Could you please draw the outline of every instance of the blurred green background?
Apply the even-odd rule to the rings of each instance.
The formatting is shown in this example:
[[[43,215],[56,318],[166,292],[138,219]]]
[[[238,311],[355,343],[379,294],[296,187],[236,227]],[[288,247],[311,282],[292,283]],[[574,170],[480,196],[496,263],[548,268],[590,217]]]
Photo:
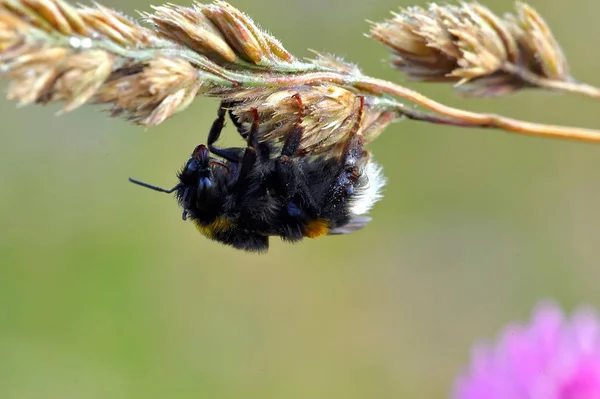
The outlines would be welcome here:
[[[568,309],[582,302],[600,307],[600,212],[600,146],[527,137],[477,129],[467,130],[408,121],[393,125],[370,147],[390,180],[385,199],[375,207],[369,227],[350,236],[324,238],[291,246],[274,239],[268,255],[249,255],[212,243],[200,236],[191,224],[182,222],[174,199],[130,185],[128,175],[168,187],[196,144],[204,141],[218,102],[201,98],[189,110],[148,131],[108,117],[90,106],[57,118],[57,107],[16,108],[14,102],[0,101],[0,179],[0,399],[45,398],[445,398],[455,376],[467,363],[472,342],[495,335],[507,321],[527,318],[533,305],[543,298],[555,298]],[[359,65],[369,74],[405,83],[443,102],[479,111],[490,111],[529,120],[600,128],[597,102],[570,96],[531,91],[500,99],[460,99],[445,85],[416,85],[387,67],[385,49],[361,35],[369,26],[364,19],[380,21],[399,6],[419,3],[393,0],[372,2],[239,0],[232,2],[273,33],[297,56],[310,56],[306,48],[334,52]],[[595,50],[600,32],[598,1],[536,2],[531,3],[547,19],[569,58],[574,76],[599,85],[600,54]],[[145,1],[103,1],[132,15],[135,10],[151,10]],[[499,14],[513,7],[509,0],[483,2]]]

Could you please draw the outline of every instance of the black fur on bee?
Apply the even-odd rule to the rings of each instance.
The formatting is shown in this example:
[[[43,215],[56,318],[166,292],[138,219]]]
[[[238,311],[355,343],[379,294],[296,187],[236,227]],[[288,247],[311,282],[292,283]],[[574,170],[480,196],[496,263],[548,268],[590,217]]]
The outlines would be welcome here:
[[[246,142],[246,148],[221,148],[215,146],[224,127],[227,104],[222,103],[208,135],[207,145],[197,145],[178,177],[179,183],[171,189],[164,189],[130,178],[131,182],[160,192],[175,193],[183,212],[183,220],[191,219],[201,233],[210,239],[247,251],[261,252],[268,250],[270,236],[277,236],[286,241],[295,242],[307,237],[314,238],[326,235],[347,234],[362,228],[371,218],[363,216],[381,196],[381,190],[385,183],[380,167],[370,159],[370,153],[363,148],[363,139],[359,131],[362,114],[363,101],[356,121],[339,153],[315,156],[298,154],[303,131],[304,106],[299,95],[295,95],[299,108],[299,118],[282,145],[276,146],[268,142],[259,142],[257,136],[260,121],[257,110],[253,110],[253,123],[247,132],[231,113],[231,119]]]

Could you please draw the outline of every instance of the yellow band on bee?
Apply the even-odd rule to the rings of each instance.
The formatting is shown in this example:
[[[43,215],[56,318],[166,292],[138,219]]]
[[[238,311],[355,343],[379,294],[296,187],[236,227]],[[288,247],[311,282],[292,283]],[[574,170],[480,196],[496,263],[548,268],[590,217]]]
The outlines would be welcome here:
[[[207,225],[202,225],[196,222],[196,227],[200,233],[210,239],[214,238],[216,234],[225,232],[232,229],[234,227],[234,223],[230,220],[223,218],[216,218],[214,221]]]
[[[328,234],[329,228],[329,222],[324,219],[317,219],[306,224],[304,235],[309,238],[318,238]]]

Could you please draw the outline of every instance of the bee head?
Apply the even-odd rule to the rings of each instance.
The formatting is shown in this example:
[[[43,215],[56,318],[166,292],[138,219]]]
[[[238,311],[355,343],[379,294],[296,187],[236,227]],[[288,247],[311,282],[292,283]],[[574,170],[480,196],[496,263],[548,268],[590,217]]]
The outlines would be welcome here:
[[[230,171],[228,166],[224,163],[211,157],[208,148],[203,144],[196,147],[181,171],[178,174],[179,183],[171,189],[166,189],[130,178],[129,180],[133,183],[159,192],[168,193],[175,193],[180,203],[184,209],[183,218],[185,220],[189,212],[195,213],[207,213],[211,216],[217,216],[222,205],[223,191],[227,189],[230,177]]]
[[[214,164],[217,161],[211,160],[208,148],[202,144],[196,147],[183,169],[179,174],[180,182],[189,187],[195,187],[198,195],[200,196],[205,194],[213,185],[213,172],[212,168],[217,167],[221,167]]]

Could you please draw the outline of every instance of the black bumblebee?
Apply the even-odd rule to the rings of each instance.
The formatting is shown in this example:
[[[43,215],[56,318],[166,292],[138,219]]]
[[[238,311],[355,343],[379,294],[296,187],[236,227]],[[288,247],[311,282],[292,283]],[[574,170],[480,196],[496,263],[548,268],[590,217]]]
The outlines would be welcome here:
[[[300,154],[299,149],[303,133],[304,106],[299,95],[294,95],[300,109],[298,120],[281,146],[277,146],[267,141],[259,142],[257,135],[260,121],[257,110],[253,109],[253,122],[248,132],[230,112],[232,121],[247,144],[246,148],[220,148],[215,146],[224,127],[227,105],[223,102],[208,135],[207,144],[197,146],[178,177],[180,182],[172,189],[164,189],[130,178],[131,182],[160,192],[175,193],[179,203],[183,208],[183,219],[191,219],[201,233],[210,239],[247,251],[267,251],[270,236],[278,236],[287,241],[296,242],[306,237],[313,238],[329,235],[350,233],[363,227],[371,218],[364,216],[380,197],[385,181],[380,167],[370,159],[370,153],[363,149],[363,139],[359,131],[362,114],[363,98],[356,122],[338,154],[318,155]]]

